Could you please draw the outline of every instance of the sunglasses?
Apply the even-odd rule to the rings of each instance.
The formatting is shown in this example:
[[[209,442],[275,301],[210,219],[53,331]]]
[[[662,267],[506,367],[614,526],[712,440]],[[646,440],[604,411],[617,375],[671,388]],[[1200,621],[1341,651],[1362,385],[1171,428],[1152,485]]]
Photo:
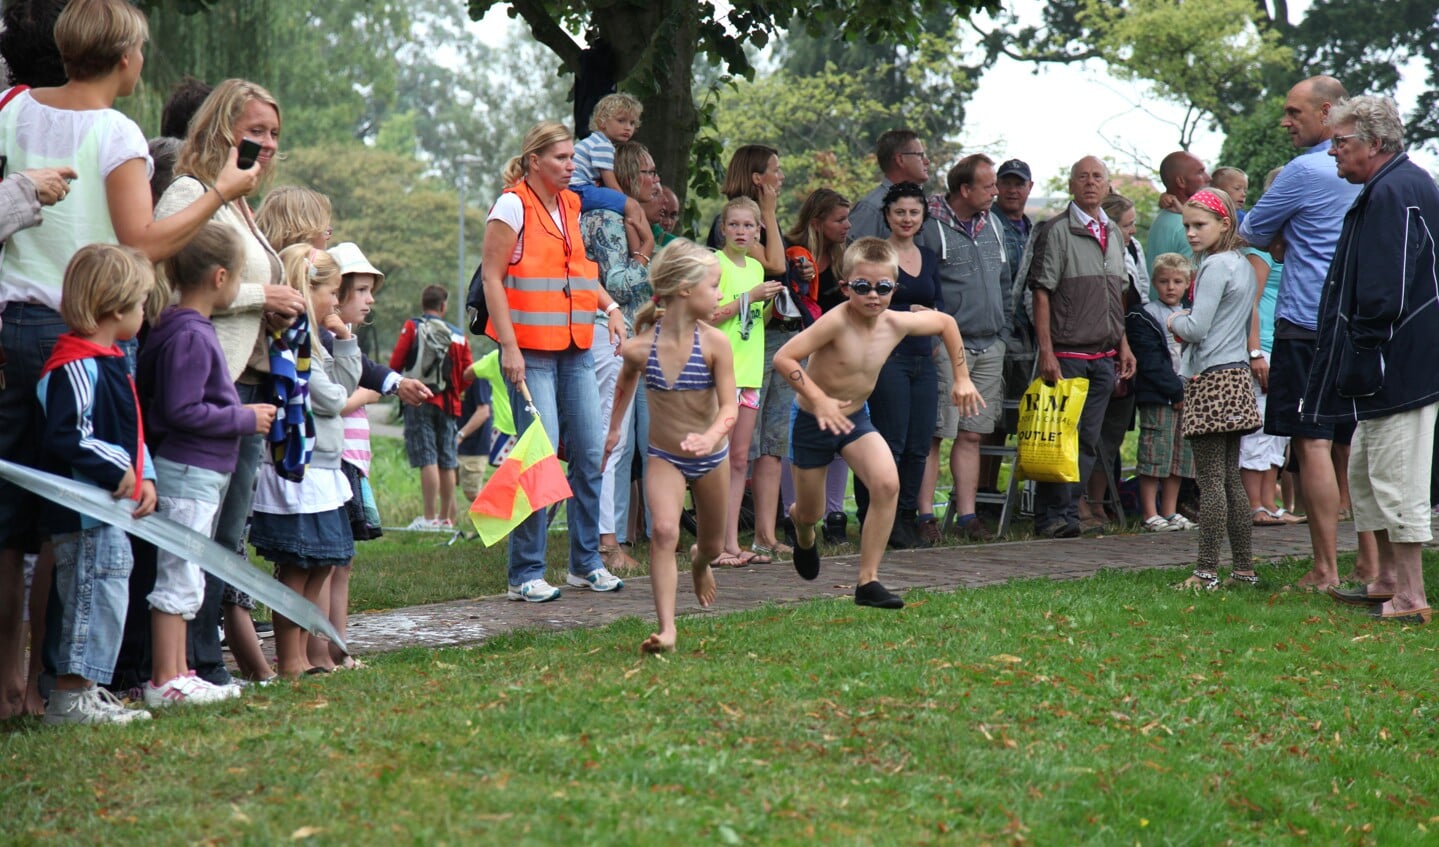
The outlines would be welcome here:
[[[885,279],[874,282],[863,279],[857,279],[847,282],[849,288],[861,296],[866,296],[872,291],[881,296],[889,295],[897,288],[897,284],[891,280]]]

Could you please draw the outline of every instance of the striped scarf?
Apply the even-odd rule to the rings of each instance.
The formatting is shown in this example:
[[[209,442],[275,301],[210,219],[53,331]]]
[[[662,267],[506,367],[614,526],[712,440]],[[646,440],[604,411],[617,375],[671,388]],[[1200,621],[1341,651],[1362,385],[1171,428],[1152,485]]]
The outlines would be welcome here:
[[[311,338],[307,315],[302,313],[289,328],[269,331],[269,360],[272,379],[272,401],[278,411],[267,438],[276,474],[283,479],[300,482],[313,451],[316,433],[308,389],[311,366]]]

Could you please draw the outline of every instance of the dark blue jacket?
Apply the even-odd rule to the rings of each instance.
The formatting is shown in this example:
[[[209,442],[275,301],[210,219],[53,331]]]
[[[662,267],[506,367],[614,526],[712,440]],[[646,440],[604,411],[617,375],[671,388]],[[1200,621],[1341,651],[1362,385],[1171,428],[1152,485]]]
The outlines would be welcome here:
[[[1300,408],[1303,420],[1323,422],[1376,419],[1439,402],[1439,371],[1434,350],[1439,337],[1439,271],[1435,233],[1439,231],[1439,188],[1428,174],[1401,152],[1369,179],[1345,216],[1343,227],[1321,296],[1315,358]]]
[[[1175,370],[1163,329],[1155,318],[1138,303],[1126,316],[1126,333],[1131,351],[1136,361],[1134,389],[1137,404],[1170,406],[1181,401],[1183,396],[1183,382]]]

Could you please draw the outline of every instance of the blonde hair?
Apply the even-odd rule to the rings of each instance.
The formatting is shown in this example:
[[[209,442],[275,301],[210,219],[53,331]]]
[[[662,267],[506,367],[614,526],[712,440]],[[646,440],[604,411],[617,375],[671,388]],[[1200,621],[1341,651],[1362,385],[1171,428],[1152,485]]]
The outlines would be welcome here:
[[[863,263],[883,265],[892,277],[898,276],[898,256],[893,246],[886,240],[873,237],[865,237],[856,240],[846,249],[843,258],[843,280],[848,281],[857,265]]]
[[[1187,279],[1193,275],[1194,267],[1188,258],[1181,254],[1169,252],[1161,254],[1154,259],[1153,263],[1152,278],[1156,281],[1162,271],[1174,271],[1182,273]]]
[[[179,252],[163,261],[146,303],[146,317],[153,321],[170,304],[172,291],[198,287],[206,281],[216,268],[225,268],[232,276],[239,273],[244,260],[244,245],[238,233],[230,227],[212,220],[206,223]]]
[[[144,13],[126,0],[71,0],[56,20],[53,31],[55,44],[61,57],[68,78],[76,82],[102,77],[113,71],[128,51],[146,42],[149,35],[148,23]]]
[[[1226,211],[1222,215],[1192,197],[1185,204],[1185,208],[1197,208],[1213,216],[1219,220],[1228,222],[1228,228],[1222,233],[1214,246],[1206,255],[1215,255],[1225,252],[1242,249],[1246,242],[1238,235],[1238,222],[1233,201],[1226,191],[1206,188],[1196,192],[1196,197],[1200,194],[1208,194],[1217,198]]]
[[[655,296],[640,308],[634,319],[634,333],[638,333],[653,325],[664,315],[668,299],[703,282],[711,271],[718,266],[718,260],[713,252],[688,239],[677,238],[661,249],[649,267],[649,280]]]
[[[279,255],[287,280],[291,286],[300,292],[305,300],[312,333],[316,331],[319,325],[311,300],[313,287],[340,286],[341,274],[338,265],[326,251],[315,248],[308,244],[296,244],[284,248]]]
[[[753,199],[742,195],[733,198],[726,202],[721,210],[720,217],[721,227],[728,220],[732,212],[739,210],[748,211],[753,217],[757,226],[761,221],[761,214],[759,206]]]
[[[1248,183],[1248,176],[1242,169],[1231,166],[1222,166],[1212,170],[1210,184],[1227,191],[1240,180]]]
[[[81,248],[73,255],[64,272],[60,313],[72,332],[82,336],[95,335],[102,319],[112,313],[126,310],[145,300],[155,282],[154,266],[143,253],[133,247],[109,244],[91,244]]]
[[[281,116],[280,107],[274,97],[263,86],[241,79],[227,79],[215,87],[193,118],[175,168],[175,176],[187,175],[195,177],[202,182],[212,184],[228,160],[231,148],[236,147],[240,139],[236,133],[236,127],[250,101],[258,101],[272,107],[278,120]],[[267,172],[262,178],[262,182],[269,177]]]
[[[294,244],[307,243],[324,236],[331,222],[331,203],[327,196],[302,186],[285,185],[274,188],[263,198],[255,217],[255,224],[276,252]]]
[[[594,107],[590,118],[589,127],[592,131],[602,132],[601,124],[624,115],[633,115],[636,120],[636,128],[639,128],[639,120],[643,112],[643,106],[638,99],[628,94],[620,93],[614,93],[601,98]]]
[[[510,159],[506,164],[502,173],[503,182],[506,188],[517,185],[528,173],[529,157],[541,154],[554,144],[572,140],[573,136],[565,125],[552,121],[543,121],[531,127],[524,136],[521,154]]]

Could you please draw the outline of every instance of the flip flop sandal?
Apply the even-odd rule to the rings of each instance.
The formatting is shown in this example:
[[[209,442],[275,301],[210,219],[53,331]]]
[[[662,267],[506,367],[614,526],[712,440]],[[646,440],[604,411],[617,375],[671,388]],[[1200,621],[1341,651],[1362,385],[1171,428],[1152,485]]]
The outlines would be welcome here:
[[[1284,526],[1290,523],[1277,514],[1269,511],[1264,507],[1257,507],[1252,512],[1252,525],[1258,527]]]
[[[741,568],[746,567],[750,564],[750,560],[745,558],[743,553],[738,555],[726,553],[722,553],[711,562],[711,567],[724,568]]]
[[[752,548],[741,555],[745,565],[764,565],[773,563],[773,558],[768,554],[772,551],[762,546]]]

